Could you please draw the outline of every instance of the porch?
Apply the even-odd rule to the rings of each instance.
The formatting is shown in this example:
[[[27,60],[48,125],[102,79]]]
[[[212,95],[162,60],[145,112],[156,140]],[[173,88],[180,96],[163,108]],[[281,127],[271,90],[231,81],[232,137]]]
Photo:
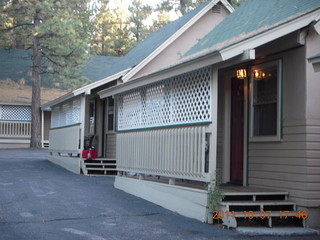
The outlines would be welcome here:
[[[95,94],[89,95],[81,95],[62,102],[52,107],[52,122],[50,132],[50,153],[49,160],[77,174],[81,174],[93,176],[98,175],[116,175],[116,161],[115,148],[116,136],[113,130],[114,125],[113,120],[113,114],[114,108],[112,100],[99,100]],[[91,160],[82,159],[82,150],[90,147],[95,148],[98,153],[98,158]]]
[[[22,121],[4,120],[0,120],[0,148],[27,148],[30,146],[31,130],[31,121]],[[42,146],[43,148],[47,148],[49,146],[48,135],[46,132],[42,134]],[[44,131],[45,130],[43,126],[42,131]]]
[[[167,177],[152,175],[137,174],[130,172],[121,173],[116,176],[114,186],[119,189],[157,204],[179,214],[205,222],[210,223],[220,223],[228,228],[235,228],[245,226],[282,227],[305,227],[305,223],[308,216],[307,210],[298,208],[296,204],[288,199],[290,194],[285,191],[280,191],[275,189],[245,186],[222,184],[219,188],[222,192],[224,197],[218,210],[211,211],[208,202],[208,183],[199,181],[180,179],[174,179]]]

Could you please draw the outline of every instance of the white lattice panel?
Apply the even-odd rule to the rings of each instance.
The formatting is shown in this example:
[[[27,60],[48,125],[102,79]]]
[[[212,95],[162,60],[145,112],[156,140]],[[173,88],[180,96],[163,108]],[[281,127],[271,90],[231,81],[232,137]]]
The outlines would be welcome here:
[[[60,127],[67,126],[75,124],[80,123],[81,115],[81,102],[79,98],[73,100],[58,106],[54,107],[52,110],[51,124],[51,128],[55,128]]]
[[[32,117],[31,112],[31,106],[25,106],[7,105],[0,105],[0,120],[20,121],[31,121]]]
[[[210,105],[211,99],[211,90],[210,79],[211,81],[210,66],[202,69],[181,75],[153,84],[122,94],[117,96],[118,106],[118,130],[127,130],[163,126],[184,124],[199,123],[211,121],[211,109]]]

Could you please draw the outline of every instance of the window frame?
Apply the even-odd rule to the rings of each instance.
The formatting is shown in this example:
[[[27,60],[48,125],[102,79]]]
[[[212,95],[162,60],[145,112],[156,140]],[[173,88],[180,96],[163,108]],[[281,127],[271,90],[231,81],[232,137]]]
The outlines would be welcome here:
[[[249,138],[249,142],[278,142],[282,141],[282,84],[283,80],[282,71],[282,59],[277,59],[279,60],[275,60],[254,65],[251,67],[250,82],[250,113]],[[254,106],[253,102],[254,92],[253,93],[254,87],[254,73],[253,75],[254,70],[258,69],[262,69],[271,67],[272,66],[276,66],[277,68],[277,121],[276,134],[274,135],[267,135],[255,136],[254,133]]]

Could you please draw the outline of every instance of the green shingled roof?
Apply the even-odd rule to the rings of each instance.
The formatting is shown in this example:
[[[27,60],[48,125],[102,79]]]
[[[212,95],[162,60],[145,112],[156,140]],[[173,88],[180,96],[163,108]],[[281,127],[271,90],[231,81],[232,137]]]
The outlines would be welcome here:
[[[209,33],[182,57],[189,60],[196,58],[218,51],[252,37],[289,21],[305,14],[320,8],[320,0],[246,0],[246,1]]]
[[[0,81],[8,78],[16,82],[23,78],[28,81],[27,82],[31,83],[31,71],[32,63],[31,52],[26,50],[16,49],[0,49]],[[113,70],[111,66],[114,66],[120,58],[119,57],[99,56],[92,56],[90,61],[86,63],[83,72],[84,76],[85,76],[92,81],[97,81],[104,78],[108,73]]]
[[[146,39],[140,43],[125,56],[119,57],[93,56],[91,60],[86,65],[84,69],[84,75],[92,81],[97,81],[137,65],[159,47],[175,33],[211,2],[212,1],[207,1],[207,2],[176,20],[170,23],[153,33]],[[16,81],[24,77],[27,81],[31,80],[30,74],[27,74],[32,64],[30,54],[24,50],[10,50],[0,49],[0,79],[10,78]]]
[[[83,74],[89,79],[94,82],[100,80],[104,78],[112,72],[114,67],[119,61],[122,58],[110,56],[92,56],[90,61],[86,63],[84,69]]]
[[[8,49],[1,49],[0,47],[0,80],[3,80],[7,78],[11,79],[17,82],[19,80],[23,78],[27,80],[27,81],[31,81],[31,75],[30,71],[32,66],[31,53],[31,52],[24,50]]]

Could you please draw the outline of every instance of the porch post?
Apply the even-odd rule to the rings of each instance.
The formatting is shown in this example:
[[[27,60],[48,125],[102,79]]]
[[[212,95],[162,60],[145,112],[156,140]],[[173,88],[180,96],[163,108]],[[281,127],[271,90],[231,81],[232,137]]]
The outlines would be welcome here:
[[[216,69],[212,69],[211,91],[211,113],[212,123],[210,127],[210,133],[211,131],[209,142],[209,166],[210,180],[212,181],[216,179],[217,173],[216,174],[217,166],[217,134],[218,106],[218,70]]]
[[[86,96],[87,95],[83,94],[81,96],[81,117],[80,134],[80,150],[83,150],[84,148],[84,144],[85,128],[85,124],[86,110],[85,112],[86,108]]]
[[[41,110],[41,147],[44,148],[44,110]]]

